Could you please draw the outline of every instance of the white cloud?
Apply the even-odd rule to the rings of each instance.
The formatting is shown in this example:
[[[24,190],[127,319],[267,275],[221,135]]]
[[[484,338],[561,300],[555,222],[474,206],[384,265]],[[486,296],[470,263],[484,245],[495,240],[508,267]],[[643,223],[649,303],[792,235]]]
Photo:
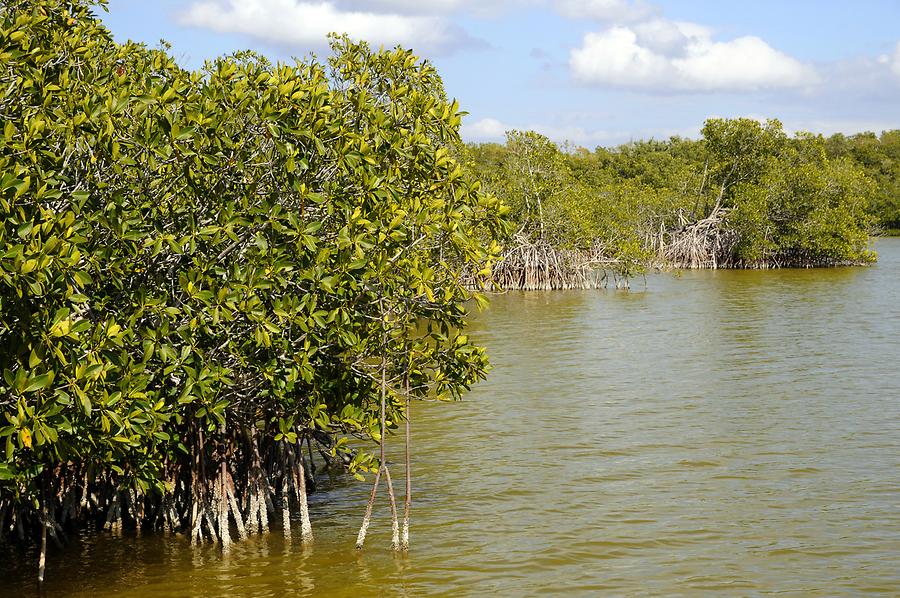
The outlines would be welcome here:
[[[573,18],[586,18],[612,22],[624,22],[640,20],[650,17],[656,10],[641,0],[632,1],[628,0],[557,0],[554,4],[562,15]]]
[[[497,141],[503,139],[506,131],[513,128],[493,118],[484,118],[470,124],[464,123],[461,128],[460,133],[462,138],[467,141]]]
[[[587,84],[660,90],[703,91],[744,91],[808,87],[820,80],[814,68],[774,49],[757,36],[746,36],[727,41],[713,41],[711,30],[697,24],[656,19],[631,26],[620,25],[585,35],[582,46],[571,51],[570,68],[576,79]]]
[[[638,23],[631,27],[640,45],[658,53],[666,55],[677,55],[682,54],[689,43],[698,41],[702,39],[711,37],[712,33],[708,28],[692,23],[671,21],[659,18]]]
[[[698,88],[726,89],[788,88],[808,86],[818,81],[818,75],[812,67],[774,49],[761,39],[754,36],[744,36],[728,42],[713,42],[708,39],[687,45],[687,57],[673,61],[677,69]]]
[[[459,8],[466,0],[336,0],[338,4],[349,9],[361,10],[368,9],[418,13],[450,12]]]
[[[506,9],[514,9],[537,4],[542,0],[330,0],[343,10],[369,11],[376,12],[394,12],[404,14],[437,14],[446,15],[463,11],[468,15],[484,16],[493,15]]]
[[[624,27],[614,27],[601,33],[589,33],[585,35],[582,48],[573,50],[570,57],[570,66],[576,78],[585,83],[597,83],[629,87],[649,87],[661,85],[669,75],[671,65],[665,57],[639,44],[636,33],[631,29]]]
[[[345,33],[355,39],[386,46],[400,45],[430,52],[469,47],[485,47],[487,42],[472,37],[461,27],[453,22],[453,18],[461,14],[487,17],[509,8],[536,5],[546,0],[194,0],[177,16],[178,24],[203,28],[222,33],[241,33],[269,43],[293,49],[325,46],[330,32]]]
[[[390,46],[397,44],[418,49],[445,49],[472,40],[462,30],[443,18],[426,14],[410,14],[382,11],[413,3],[405,0],[380,0],[374,3],[381,11],[366,8],[356,9],[345,2],[341,3],[330,0],[311,1],[291,0],[205,0],[194,3],[178,16],[179,24],[210,29],[218,32],[241,33],[267,42],[289,47],[322,47],[330,32],[345,33],[353,38]],[[439,0],[431,5],[455,6],[459,0]]]

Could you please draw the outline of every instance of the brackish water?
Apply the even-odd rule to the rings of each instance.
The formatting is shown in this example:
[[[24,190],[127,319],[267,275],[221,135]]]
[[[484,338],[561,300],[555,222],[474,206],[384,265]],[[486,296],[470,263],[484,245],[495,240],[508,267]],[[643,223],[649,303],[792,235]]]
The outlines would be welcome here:
[[[358,554],[353,547],[368,488],[350,479],[319,480],[327,489],[310,497],[316,542],[311,549],[283,542],[279,533],[237,544],[225,558],[212,547],[193,550],[181,539],[154,535],[113,537],[107,533],[85,534],[64,551],[51,550],[45,596],[205,597],[222,596],[485,596],[565,595],[580,596],[819,596],[900,595],[900,238],[877,243],[881,261],[876,267],[814,270],[687,272],[680,275],[656,274],[635,282],[631,291],[529,293],[500,296],[474,323],[472,333],[489,348],[496,369],[460,404],[417,404],[414,416],[415,472],[412,549],[406,558],[390,553],[387,505],[382,501],[366,549]],[[0,595],[35,595],[33,554],[0,549]],[[394,476],[401,479],[400,452],[394,449]]]

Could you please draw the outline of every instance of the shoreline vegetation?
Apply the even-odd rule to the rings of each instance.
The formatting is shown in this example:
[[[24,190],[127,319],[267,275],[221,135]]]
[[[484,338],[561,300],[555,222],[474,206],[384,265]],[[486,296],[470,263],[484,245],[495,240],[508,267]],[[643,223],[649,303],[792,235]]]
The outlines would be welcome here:
[[[435,68],[405,49],[377,50],[340,36],[331,38],[332,57],[277,65],[250,51],[219,57],[195,72],[180,68],[167,48],[115,42],[95,14],[104,0],[9,0],[0,7],[0,117],[0,452],[0,540],[32,545],[39,555],[38,578],[44,579],[48,548],[81,527],[183,534],[193,544],[214,543],[227,552],[233,540],[268,532],[271,520],[291,540],[291,510],[300,511],[300,542],[313,541],[306,499],[322,466],[374,479],[355,545],[362,549],[378,492],[383,492],[392,517],[392,549],[408,548],[411,500],[410,407],[412,400],[456,400],[489,370],[486,352],[465,334],[469,307],[486,305],[485,290],[621,287],[650,267],[743,268],[864,264],[876,258],[867,248],[871,227],[900,228],[897,192],[900,133],[846,138],[785,134],[778,121],[709,120],[700,139],[639,142],[612,149],[561,148],[534,132],[510,132],[506,144],[464,145],[458,134],[463,113],[446,95]],[[403,429],[405,441],[402,515],[388,466],[385,438]]]
[[[60,544],[78,528],[182,533],[193,544],[214,543],[227,552],[232,541],[278,528],[291,540],[291,511],[300,510],[300,542],[312,542],[314,527],[306,507],[317,464],[375,478],[356,545],[362,548],[377,492],[386,493],[393,521],[393,550],[407,548],[410,522],[410,401],[456,398],[488,372],[486,353],[465,334],[468,304],[485,302],[470,286],[485,287],[507,226],[504,207],[455,160],[461,112],[445,93],[436,69],[407,50],[380,50],[333,36],[331,58],[276,65],[249,51],[215,59],[196,72],[181,69],[167,49],[116,43],[93,12],[105,4],[83,0],[9,0],[0,7],[0,117],[0,314],[0,538],[32,546],[39,555],[38,579],[45,578],[48,540]],[[388,467],[385,437],[406,428],[405,490],[401,514]]]
[[[708,119],[698,141],[675,137],[665,141],[644,141],[590,151],[582,147],[558,146],[536,132],[509,131],[506,143],[469,144],[465,158],[487,188],[510,206],[515,229],[494,272],[503,288],[521,290],[587,288],[609,285],[627,286],[629,278],[650,269],[827,267],[871,264],[877,257],[868,249],[870,234],[900,228],[900,130],[846,137],[839,134],[828,137],[803,132],[789,137],[778,120],[737,119]]]

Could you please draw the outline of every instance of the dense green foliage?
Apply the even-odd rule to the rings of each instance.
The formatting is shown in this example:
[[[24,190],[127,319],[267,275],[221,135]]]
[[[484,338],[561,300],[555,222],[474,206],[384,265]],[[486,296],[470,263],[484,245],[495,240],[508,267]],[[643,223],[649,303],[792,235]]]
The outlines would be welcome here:
[[[510,132],[506,145],[484,144],[469,146],[469,158],[490,189],[510,205],[520,235],[511,242],[506,258],[518,267],[545,268],[544,262],[520,260],[516,248],[541,238],[561,252],[580,252],[581,262],[630,275],[650,265],[701,267],[764,267],[829,265],[867,262],[874,257],[867,249],[873,209],[887,223],[889,203],[897,201],[896,180],[889,173],[896,163],[888,158],[866,162],[856,141],[857,152],[835,150],[835,139],[805,134],[789,138],[778,121],[759,122],[751,119],[710,119],[704,126],[701,140],[675,139],[632,143],[611,149],[560,148],[536,133]],[[886,133],[875,155],[884,156],[893,138]],[[876,161],[885,172],[869,178]],[[514,285],[525,278],[517,275],[505,277]]]
[[[876,191],[869,197],[868,210],[877,220],[878,225],[882,230],[896,233],[900,231],[900,130],[883,131],[880,136],[870,132],[853,135],[848,137],[841,134],[836,134],[826,139],[826,153],[831,158],[846,158],[859,165],[876,184]]]
[[[92,518],[189,528],[193,537],[228,535],[228,498],[237,498],[240,513],[263,528],[274,484],[304,490],[296,477],[300,441],[319,440],[332,458],[347,450],[344,439],[331,446],[328,439],[341,433],[376,440],[405,416],[400,380],[408,379],[414,396],[454,397],[486,373],[486,355],[462,333],[471,288],[487,281],[504,224],[498,199],[483,193],[452,156],[459,145],[459,107],[445,97],[437,72],[407,51],[371,51],[366,45],[335,39],[333,59],[275,65],[249,52],[215,60],[199,72],[185,71],[162,49],[114,43],[84,0],[12,0],[0,6],[0,116],[0,314],[0,524],[57,525],[63,520]],[[362,451],[345,456],[352,468],[374,467],[373,457]]]

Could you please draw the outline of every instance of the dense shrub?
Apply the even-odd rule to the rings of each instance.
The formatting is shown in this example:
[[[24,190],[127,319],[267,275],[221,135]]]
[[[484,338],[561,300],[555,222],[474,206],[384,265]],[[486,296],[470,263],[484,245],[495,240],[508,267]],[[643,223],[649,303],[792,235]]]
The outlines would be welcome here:
[[[65,520],[97,519],[113,524],[190,529],[192,538],[228,540],[230,516],[242,532],[265,528],[276,487],[286,508],[289,497],[306,499],[300,442],[317,442],[325,453],[355,469],[379,469],[379,462],[365,451],[349,453],[342,435],[379,440],[405,416],[405,389],[414,396],[454,397],[486,373],[486,354],[463,334],[470,289],[486,282],[504,224],[498,199],[485,194],[453,157],[459,142],[460,109],[446,98],[435,69],[405,50],[375,51],[346,39],[333,39],[333,58],[275,65],[249,52],[218,58],[198,72],[184,71],[164,49],[114,43],[85,0],[12,0],[0,6],[0,113],[3,125],[0,147],[0,438],[0,526],[58,530]]]

